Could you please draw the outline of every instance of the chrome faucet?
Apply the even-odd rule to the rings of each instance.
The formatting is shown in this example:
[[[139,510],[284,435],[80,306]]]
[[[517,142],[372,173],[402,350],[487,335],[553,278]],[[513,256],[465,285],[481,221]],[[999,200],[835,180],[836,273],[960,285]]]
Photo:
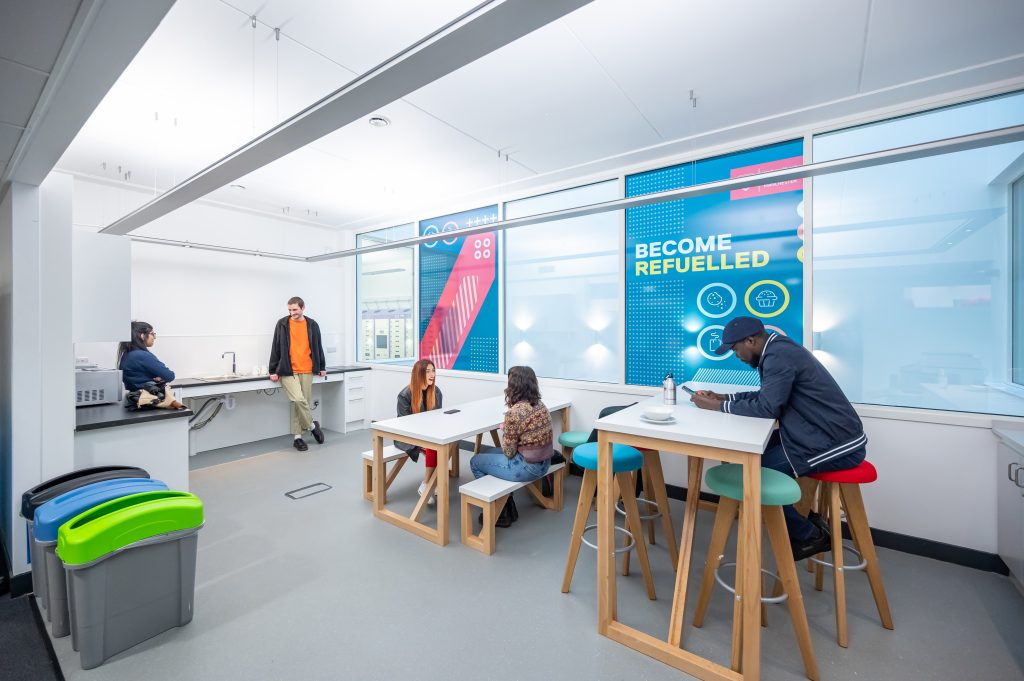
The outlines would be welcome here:
[[[221,354],[223,359],[227,354],[232,354],[232,367],[231,374],[234,375],[237,373],[236,368],[236,353],[233,351],[227,351]]]

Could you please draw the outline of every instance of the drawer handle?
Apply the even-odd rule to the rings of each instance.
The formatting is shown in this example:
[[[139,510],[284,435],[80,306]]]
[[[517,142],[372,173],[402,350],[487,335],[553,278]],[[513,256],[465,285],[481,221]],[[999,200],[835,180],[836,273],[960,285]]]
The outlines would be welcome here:
[[[1018,465],[1018,467],[1014,474],[1013,481],[1015,485],[1021,488],[1024,488],[1024,483],[1023,485],[1019,475],[1024,471],[1024,467]]]
[[[1013,466],[1017,466],[1020,471],[1021,465],[1014,462],[1010,462],[1007,467],[1007,476],[1008,480],[1017,484],[1016,478],[1016,474],[1013,470]]]

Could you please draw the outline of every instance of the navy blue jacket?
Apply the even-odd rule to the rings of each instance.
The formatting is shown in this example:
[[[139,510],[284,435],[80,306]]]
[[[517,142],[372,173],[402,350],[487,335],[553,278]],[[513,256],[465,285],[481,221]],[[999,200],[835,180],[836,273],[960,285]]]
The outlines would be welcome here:
[[[127,390],[131,391],[140,389],[142,385],[159,377],[165,383],[169,383],[174,380],[175,374],[149,351],[136,348],[127,353],[123,356],[119,367],[123,373],[122,379]]]
[[[777,419],[784,453],[797,475],[802,475],[823,464],[839,457],[865,452],[867,439],[860,418],[834,379],[809,350],[785,337],[771,332],[758,365],[761,382],[761,390],[731,394],[721,405],[721,411],[739,415]]]

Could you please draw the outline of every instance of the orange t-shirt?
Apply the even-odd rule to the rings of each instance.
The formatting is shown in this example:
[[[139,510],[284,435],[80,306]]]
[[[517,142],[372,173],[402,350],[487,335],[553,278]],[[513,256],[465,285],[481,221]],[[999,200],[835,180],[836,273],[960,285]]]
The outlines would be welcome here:
[[[298,321],[289,318],[290,348],[290,357],[293,374],[312,373],[313,367],[306,320]]]

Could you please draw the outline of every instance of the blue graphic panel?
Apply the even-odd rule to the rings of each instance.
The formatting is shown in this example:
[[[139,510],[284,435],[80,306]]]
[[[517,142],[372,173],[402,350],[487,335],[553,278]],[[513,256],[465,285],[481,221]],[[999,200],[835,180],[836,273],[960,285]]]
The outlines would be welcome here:
[[[724,325],[735,316],[756,316],[770,329],[802,341],[803,203],[802,180],[796,180],[626,210],[626,382],[637,385],[658,385],[670,370],[678,381],[694,380],[758,385],[757,373],[730,353],[720,357],[713,352],[721,344]],[[628,176],[626,180],[626,197],[641,195],[802,164],[803,142],[799,140]]]

